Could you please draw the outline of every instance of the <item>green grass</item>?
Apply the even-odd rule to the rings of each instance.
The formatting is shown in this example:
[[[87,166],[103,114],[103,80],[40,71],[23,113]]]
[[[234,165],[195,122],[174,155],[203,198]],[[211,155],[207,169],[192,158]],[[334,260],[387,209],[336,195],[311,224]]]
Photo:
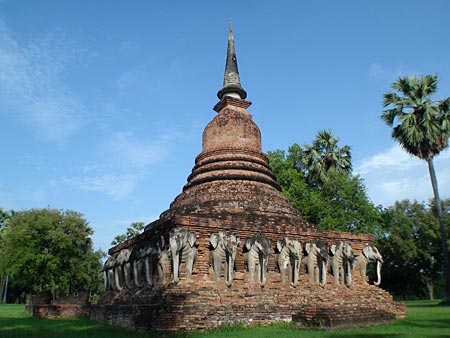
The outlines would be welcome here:
[[[413,301],[407,303],[407,318],[389,324],[369,327],[361,329],[319,331],[321,330],[295,329],[289,324],[278,324],[265,327],[255,327],[251,328],[231,327],[204,333],[195,333],[188,336],[197,338],[214,337],[262,338],[267,337],[273,338],[278,337],[288,338],[293,337],[311,338],[316,337],[334,338],[345,337],[380,338],[397,337],[419,338],[450,337],[450,307],[438,306],[438,301]],[[155,334],[130,331],[96,322],[85,318],[78,318],[46,320],[33,318],[24,313],[23,305],[0,305],[0,338],[16,337],[25,338],[50,338],[54,337],[71,338],[89,337],[102,338],[114,338],[119,337],[132,338],[155,337]]]

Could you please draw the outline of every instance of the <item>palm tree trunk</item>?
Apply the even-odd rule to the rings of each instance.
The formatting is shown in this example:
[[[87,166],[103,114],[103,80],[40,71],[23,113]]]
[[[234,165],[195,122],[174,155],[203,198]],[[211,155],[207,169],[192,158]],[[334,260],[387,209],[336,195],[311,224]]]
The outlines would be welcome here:
[[[430,278],[430,280],[426,282],[427,287],[428,291],[429,297],[430,300],[434,300],[434,287],[433,283]]]
[[[434,194],[435,205],[440,228],[441,234],[441,241],[442,251],[444,266],[444,277],[445,281],[444,290],[444,303],[450,304],[450,266],[448,250],[447,244],[446,231],[443,218],[442,211],[438,189],[438,186],[434,166],[432,157],[427,160],[430,176]]]

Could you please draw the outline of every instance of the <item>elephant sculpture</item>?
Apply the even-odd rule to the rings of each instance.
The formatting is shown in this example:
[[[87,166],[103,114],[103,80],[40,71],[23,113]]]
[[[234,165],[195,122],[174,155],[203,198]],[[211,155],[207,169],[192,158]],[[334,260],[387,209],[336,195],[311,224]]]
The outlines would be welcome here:
[[[195,232],[185,229],[174,228],[176,229],[172,229],[169,235],[169,247],[171,254],[172,258],[173,274],[173,283],[177,284],[179,280],[179,269],[182,262],[185,262],[186,270],[186,278],[188,282],[192,282],[192,271],[195,258],[197,253],[197,249],[196,245],[197,236]]]
[[[257,268],[259,269],[258,274],[258,280],[260,287],[264,287],[266,283],[267,277],[267,272],[268,260],[270,255],[271,249],[271,240],[268,238],[260,234],[257,234],[245,240],[244,247],[245,252],[244,255],[245,264],[250,275],[250,281],[254,283],[255,271]]]
[[[103,268],[103,274],[105,290],[112,290],[117,289],[117,287],[115,283],[114,270],[117,265],[117,257],[118,253],[113,253],[115,254],[110,255],[105,262]]]
[[[330,246],[331,262],[331,267],[334,278],[335,284],[337,285],[341,284],[349,287],[352,282],[352,266],[354,258],[353,250],[350,243],[341,241],[338,242]]]
[[[366,244],[363,248],[362,253],[363,254],[357,255],[356,254],[353,269],[359,270],[362,278],[363,284],[366,284],[366,272],[368,262],[377,261],[377,281],[373,283],[377,285],[381,285],[381,266],[383,262],[382,256],[376,247],[370,244]]]
[[[241,242],[240,237],[234,233],[221,231],[217,233],[213,233],[210,238],[211,252],[211,256],[214,273],[216,282],[220,280],[221,271],[222,267],[222,261],[224,264],[224,276],[225,282],[228,287],[231,286],[233,279],[233,274],[237,249]]]
[[[327,244],[320,240],[314,240],[316,241],[306,242],[304,248],[307,254],[306,261],[310,284],[318,284],[322,287],[326,285],[326,278],[328,258],[328,253]]]
[[[131,264],[129,260],[130,255],[132,251],[132,248],[124,248],[118,252],[116,263],[114,270],[115,285],[118,290],[122,290],[124,285],[123,286],[122,280],[124,281],[127,288],[131,289],[132,285],[131,269]]]
[[[286,237],[283,239],[278,241],[276,245],[277,252],[275,256],[275,261],[281,275],[281,283],[285,285],[285,280],[286,270],[288,270],[289,281],[291,286],[296,287],[298,284],[298,280],[300,267],[300,263],[302,258],[302,251],[303,251],[301,243],[297,240]]]
[[[153,238],[149,241],[136,245],[131,252],[130,259],[133,265],[133,269],[134,281],[137,287],[142,287],[142,273],[145,268],[145,278],[149,286],[153,286],[157,283],[165,284],[165,279],[164,264],[167,260],[167,249],[165,243],[164,236]],[[157,270],[159,279],[155,284],[154,277],[154,271]]]

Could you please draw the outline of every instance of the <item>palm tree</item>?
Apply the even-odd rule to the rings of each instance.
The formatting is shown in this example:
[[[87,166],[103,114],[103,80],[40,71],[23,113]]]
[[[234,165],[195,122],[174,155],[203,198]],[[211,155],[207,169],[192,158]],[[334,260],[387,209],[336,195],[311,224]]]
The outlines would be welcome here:
[[[438,75],[427,75],[422,77],[400,77],[392,85],[393,91],[385,93],[383,104],[386,109],[381,116],[388,126],[393,127],[392,136],[402,147],[407,152],[427,162],[434,195],[435,206],[441,233],[442,252],[444,264],[445,287],[444,292],[444,302],[450,305],[450,270],[448,250],[446,235],[440,200],[436,175],[432,159],[448,146],[450,134],[450,97],[440,101],[434,101],[429,97],[437,91]]]
[[[341,148],[337,145],[339,138],[333,136],[331,130],[320,130],[317,134],[312,144],[305,144],[302,150],[302,165],[307,174],[307,177],[311,184],[318,185],[319,189],[328,178],[328,172],[333,169],[336,170],[341,170],[345,172],[350,172],[352,168],[350,147],[346,145]]]

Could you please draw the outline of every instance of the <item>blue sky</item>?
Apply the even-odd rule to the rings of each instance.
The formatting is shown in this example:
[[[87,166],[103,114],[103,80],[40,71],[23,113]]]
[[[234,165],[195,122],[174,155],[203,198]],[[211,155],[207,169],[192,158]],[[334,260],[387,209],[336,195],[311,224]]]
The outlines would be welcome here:
[[[216,115],[212,108],[217,101],[216,93],[221,88],[225,63],[228,19],[232,17],[241,82],[253,104],[249,109],[262,132],[263,150],[286,149],[294,143],[310,143],[319,129],[331,129],[342,142],[351,146],[355,171],[364,178],[369,195],[374,203],[389,206],[396,200],[407,198],[427,201],[432,195],[426,164],[406,156],[390,138],[390,130],[379,118],[382,109],[382,95],[399,75],[440,74],[440,85],[436,100],[450,95],[450,1],[397,0],[361,1],[120,1],[0,0],[0,133],[3,164],[0,170],[0,208],[15,210],[46,207],[76,210],[83,213],[95,231],[95,246],[106,250],[114,236],[123,232],[132,221],[154,221],[181,191],[201,149],[201,135],[204,127]],[[442,197],[450,197],[450,151],[445,151],[435,161]]]

